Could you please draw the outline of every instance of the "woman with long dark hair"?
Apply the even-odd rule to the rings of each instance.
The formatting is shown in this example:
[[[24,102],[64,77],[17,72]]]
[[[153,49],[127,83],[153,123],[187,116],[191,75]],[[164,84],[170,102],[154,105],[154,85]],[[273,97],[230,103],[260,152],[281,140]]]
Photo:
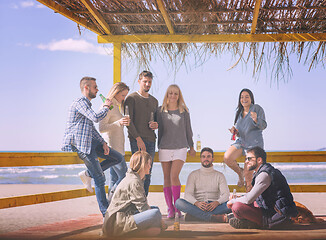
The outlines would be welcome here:
[[[245,151],[250,148],[257,146],[264,148],[264,144],[262,132],[267,126],[267,124],[264,111],[262,107],[255,103],[253,93],[248,89],[242,89],[239,95],[238,104],[237,108],[234,122],[234,126],[229,130],[234,137],[236,137],[235,141],[225,153],[224,156],[224,162],[233,170],[237,173],[239,177],[238,186],[240,187],[245,184],[247,189],[251,184],[250,176],[245,166],[244,169],[239,166],[236,159],[242,155],[245,155]],[[246,182],[243,181],[245,177]]]

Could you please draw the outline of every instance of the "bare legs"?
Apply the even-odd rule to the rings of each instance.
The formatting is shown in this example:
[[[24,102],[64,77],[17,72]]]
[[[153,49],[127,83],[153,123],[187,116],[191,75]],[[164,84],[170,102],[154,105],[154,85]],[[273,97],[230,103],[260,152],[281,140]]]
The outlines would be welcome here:
[[[234,146],[232,146],[225,152],[224,157],[224,161],[227,165],[229,167],[238,174],[239,178],[237,185],[241,188],[244,184],[244,169],[239,167],[238,163],[237,163],[236,159],[242,156],[242,149],[238,149]]]
[[[164,187],[177,186],[181,185],[180,184],[179,175],[184,164],[184,161],[180,160],[173,160],[175,161],[165,162],[161,162],[162,167],[164,176]]]

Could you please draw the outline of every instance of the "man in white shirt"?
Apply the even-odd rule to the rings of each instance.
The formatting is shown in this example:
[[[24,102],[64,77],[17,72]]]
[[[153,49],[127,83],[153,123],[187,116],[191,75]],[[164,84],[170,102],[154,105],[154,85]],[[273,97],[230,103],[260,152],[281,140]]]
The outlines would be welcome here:
[[[175,204],[176,208],[186,213],[185,219],[186,221],[197,220],[219,222],[226,222],[225,214],[232,212],[226,207],[226,202],[228,201],[230,192],[224,175],[213,168],[214,154],[211,148],[206,147],[201,150],[200,158],[202,167],[201,168],[190,173],[187,180],[185,191],[184,199],[178,199]]]
[[[266,162],[266,153],[261,147],[254,147],[247,150],[246,160],[248,169],[250,171],[254,171],[251,191],[247,193],[243,196],[238,198],[234,198],[227,202],[228,208],[232,209],[235,218],[230,219],[230,226],[238,229],[259,228],[271,229],[280,227],[291,222],[291,217],[295,217],[298,213],[288,184],[285,178],[279,170],[275,168],[270,164]]]

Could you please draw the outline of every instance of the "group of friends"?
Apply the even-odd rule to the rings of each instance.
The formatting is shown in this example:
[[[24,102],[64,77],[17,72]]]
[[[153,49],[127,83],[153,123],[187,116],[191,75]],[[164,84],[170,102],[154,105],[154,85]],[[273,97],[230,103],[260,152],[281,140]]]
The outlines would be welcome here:
[[[98,90],[95,77],[83,77],[80,82],[82,96],[74,101],[70,108],[62,151],[75,151],[84,162],[87,169],[78,174],[88,191],[94,192],[90,180],[94,180],[96,198],[103,217],[103,231],[106,236],[114,236],[132,234],[138,234],[142,236],[153,236],[159,234],[165,227],[160,210],[156,207],[148,205],[147,200],[155,151],[156,135],[154,130],[158,129],[158,153],[164,176],[163,190],[168,210],[167,218],[171,219],[182,216],[181,212],[185,213],[185,221],[228,222],[233,228],[258,228],[271,229],[291,223],[291,217],[297,216],[297,210],[286,179],[278,169],[266,162],[262,132],[267,126],[263,108],[255,103],[253,93],[248,89],[243,89],[239,95],[238,105],[233,126],[229,129],[235,141],[224,154],[224,162],[239,175],[238,187],[245,186],[247,193],[238,197],[230,192],[224,175],[213,168],[214,154],[213,149],[206,147],[200,151],[201,168],[190,173],[186,183],[184,199],[180,198],[181,185],[179,175],[187,157],[187,153],[192,156],[196,155],[189,111],[179,87],[174,84],[169,86],[165,94],[162,105],[158,106],[158,100],[149,93],[153,78],[152,72],[144,71],[138,76],[139,90],[128,95],[129,87],[123,82],[114,84],[99,111],[95,112],[92,108],[91,100],[96,97]],[[128,136],[132,153],[128,170],[124,157],[125,153],[124,125],[128,128]],[[108,168],[110,172],[109,192],[107,197],[105,190],[106,177],[104,173]],[[240,167],[236,159],[242,155],[246,155],[244,168]],[[94,123],[99,123],[99,133],[96,129]],[[100,163],[99,158],[105,159]]]

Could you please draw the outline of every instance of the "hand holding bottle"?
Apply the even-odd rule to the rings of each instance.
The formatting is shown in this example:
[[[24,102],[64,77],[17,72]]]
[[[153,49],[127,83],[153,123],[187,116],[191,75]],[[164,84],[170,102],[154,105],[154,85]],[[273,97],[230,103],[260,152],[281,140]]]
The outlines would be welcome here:
[[[231,129],[228,130],[231,132],[231,135],[232,133],[231,140],[235,141],[233,140],[235,140],[237,135],[238,135],[238,131],[233,125]]]
[[[113,102],[111,100],[107,99],[106,99],[104,103],[104,106],[108,106],[108,107],[111,111],[113,108],[113,104],[112,106]]]
[[[126,116],[122,117],[119,121],[120,125],[123,126],[129,126],[130,122],[130,120],[129,116]]]
[[[113,102],[111,100],[107,99],[101,94],[98,95],[101,97],[101,98],[104,104],[104,106],[108,107],[111,111],[113,108],[113,104],[112,106]]]
[[[155,113],[151,112],[149,124],[149,129],[150,127],[153,131],[154,130],[158,128],[158,123],[154,121],[154,114]]]

